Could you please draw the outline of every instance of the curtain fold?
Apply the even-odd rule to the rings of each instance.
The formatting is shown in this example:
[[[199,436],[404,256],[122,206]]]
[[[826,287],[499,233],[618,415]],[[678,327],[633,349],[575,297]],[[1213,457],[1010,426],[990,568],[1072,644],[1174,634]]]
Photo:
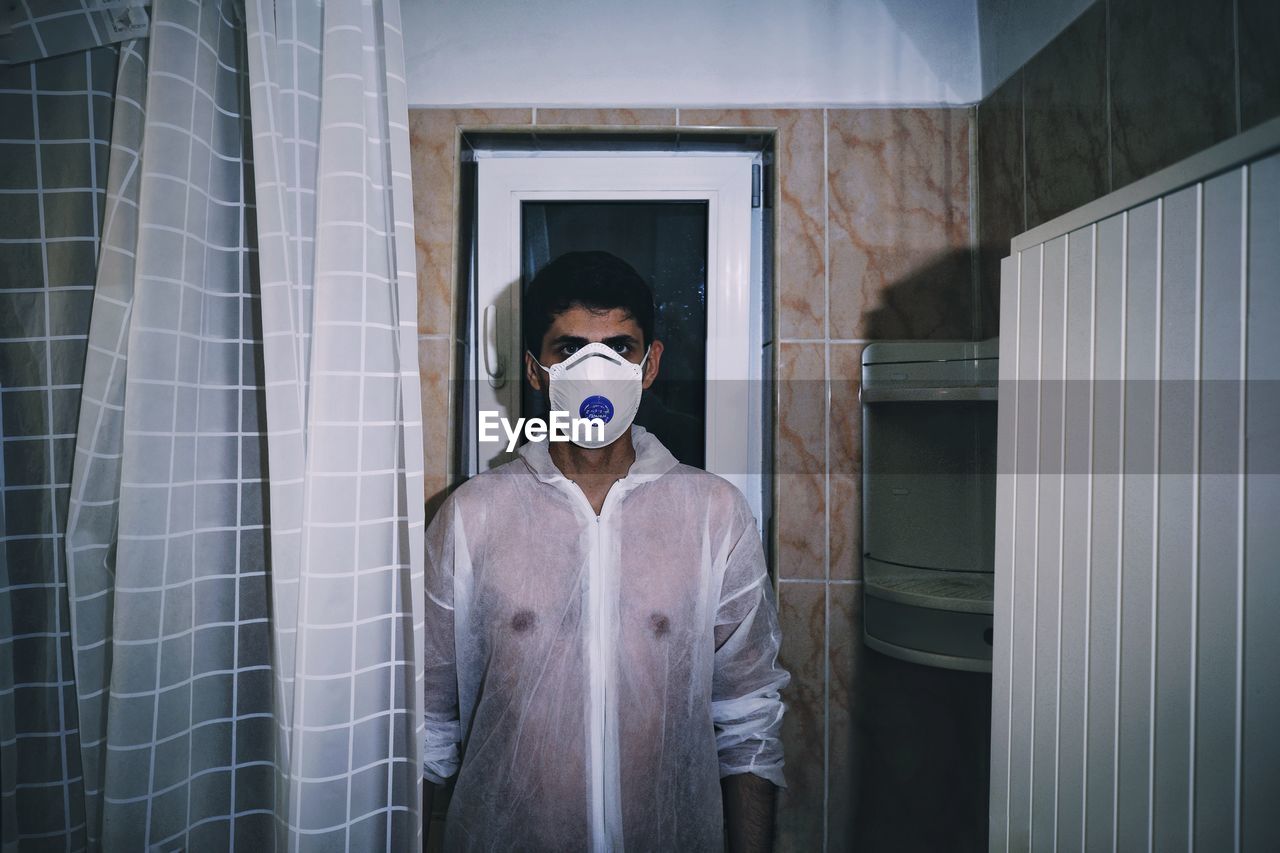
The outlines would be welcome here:
[[[0,402],[3,439],[0,460],[0,850],[81,849],[86,845],[84,796],[63,543],[97,252],[105,193],[117,51],[113,46],[0,69],[0,111],[4,124],[0,149]]]
[[[261,362],[251,235],[252,187],[247,168],[247,76],[243,68],[243,36],[234,2],[156,2],[150,39],[125,44],[119,68],[106,213],[90,332],[67,540],[90,846],[110,850],[165,846],[262,845],[274,838],[274,739],[267,613],[269,552],[266,546]]]
[[[407,129],[398,3],[155,0],[150,38],[122,49],[103,240],[93,307],[66,543],[90,846],[106,849],[372,849],[413,845],[420,839],[421,637],[423,493]]]
[[[421,629],[423,504],[420,405],[416,352],[416,304],[402,47],[397,3],[333,3],[323,7],[252,0],[247,9],[258,199],[269,457],[284,464],[271,475],[273,594],[284,802],[278,805],[292,832],[342,834],[360,850],[419,835],[419,765],[406,763],[419,752],[421,663],[414,651]]]

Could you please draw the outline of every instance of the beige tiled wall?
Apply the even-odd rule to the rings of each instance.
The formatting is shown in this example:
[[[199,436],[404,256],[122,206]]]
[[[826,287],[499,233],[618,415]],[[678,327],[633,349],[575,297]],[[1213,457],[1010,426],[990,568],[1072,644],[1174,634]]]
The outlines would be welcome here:
[[[455,351],[454,326],[456,288],[459,128],[505,125],[530,125],[533,113],[532,109],[416,109],[410,111],[410,151],[414,198],[415,242],[419,288],[419,351],[423,404],[425,483],[428,519],[446,492],[452,475],[450,417],[452,411],[450,393]]]
[[[449,485],[449,384],[456,273],[456,170],[459,129],[492,126],[676,126],[763,127],[776,129],[777,184],[775,297],[777,382],[775,548],[785,661],[793,674],[784,729],[789,786],[779,804],[779,850],[849,849],[852,845],[860,752],[856,732],[860,638],[860,418],[858,395],[862,347],[876,338],[970,338],[978,315],[972,264],[970,147],[972,110],[963,109],[645,109],[410,110],[420,295],[420,321],[428,499],[432,504]]]

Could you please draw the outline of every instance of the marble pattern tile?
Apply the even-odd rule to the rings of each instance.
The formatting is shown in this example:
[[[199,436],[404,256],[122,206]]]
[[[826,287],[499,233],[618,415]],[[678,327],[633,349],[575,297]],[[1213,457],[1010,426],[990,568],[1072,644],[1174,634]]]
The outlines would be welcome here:
[[[852,109],[829,111],[828,150],[830,257],[830,335],[831,339],[970,338],[973,328],[969,169],[970,109]]]
[[[1280,115],[1280,45],[1280,4],[1273,0],[1237,0],[1238,8],[1240,111],[1240,130],[1248,129],[1262,122]]]
[[[829,490],[830,510],[829,559],[831,579],[861,579],[861,407],[859,395],[863,344],[831,343],[829,357],[830,367]]]
[[[539,108],[536,114],[535,121],[538,126],[565,126],[582,127],[605,126],[634,126],[667,127],[676,125],[676,109],[601,109],[579,108]]]
[[[464,109],[430,108],[409,110],[410,150],[419,298],[418,303],[419,334],[449,334],[452,330],[456,255],[455,240],[457,195],[458,127],[530,124],[532,113],[531,109]]]
[[[860,762],[862,749],[853,713],[857,704],[875,700],[863,691],[859,682],[860,668],[864,648],[862,640],[862,584],[830,584],[828,591],[828,723],[829,727],[828,778],[827,850],[838,851],[855,849],[854,834],[857,821],[858,788],[864,783]]]
[[[453,454],[450,439],[450,423],[452,411],[450,396],[451,381],[450,355],[453,345],[446,337],[419,337],[418,351],[423,413],[424,488],[426,497],[428,522],[444,498],[449,485]]]
[[[1026,228],[1032,228],[1109,192],[1108,141],[1106,94],[1106,3],[1095,3],[1024,67],[1026,186]]]
[[[1009,255],[1009,245],[1012,238],[1026,229],[1024,180],[1023,115],[1023,73],[1019,71],[979,104],[977,124],[979,283],[978,291],[981,338],[997,335],[999,328],[999,260]]]
[[[823,117],[821,109],[761,109],[727,110],[680,109],[680,126],[773,127],[777,129],[775,148],[778,189],[775,205],[777,219],[776,274],[774,286],[776,294],[777,334],[780,339],[819,339],[825,336],[826,298],[826,237]]]
[[[1114,190],[1178,161],[1232,135],[1236,131],[1235,113],[1234,22],[1233,3],[1198,0],[1111,0],[1108,4],[1112,158],[1112,186]]]
[[[779,618],[782,635],[781,663],[791,674],[791,682],[784,692],[786,707],[782,729],[787,787],[779,793],[776,829],[776,850],[781,851],[809,851],[822,849],[825,776],[825,697],[826,583],[786,583],[779,586]]]
[[[824,344],[784,343],[778,344],[775,461],[775,479],[776,559],[778,578],[826,578],[825,517],[825,474],[826,456],[825,427],[826,399]]]

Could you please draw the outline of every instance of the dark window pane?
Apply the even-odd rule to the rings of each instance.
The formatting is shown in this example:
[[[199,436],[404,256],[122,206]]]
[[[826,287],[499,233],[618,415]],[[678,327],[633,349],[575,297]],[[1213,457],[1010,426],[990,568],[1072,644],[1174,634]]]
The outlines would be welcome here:
[[[599,202],[557,201],[522,203],[522,277],[526,284],[548,262],[566,252],[598,250],[610,252],[630,263],[654,290],[657,310],[655,336],[665,344],[660,374],[641,402],[636,422],[655,434],[681,462],[703,468],[705,456],[706,275],[707,265],[707,203],[692,201]],[[523,410],[526,415],[545,416],[544,406],[526,382],[523,394]]]

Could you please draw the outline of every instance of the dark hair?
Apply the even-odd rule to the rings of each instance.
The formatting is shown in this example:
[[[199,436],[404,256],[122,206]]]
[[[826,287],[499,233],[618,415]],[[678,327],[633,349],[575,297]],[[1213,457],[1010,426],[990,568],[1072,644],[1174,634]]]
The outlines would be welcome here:
[[[523,324],[526,346],[535,356],[540,355],[543,338],[557,316],[576,305],[595,311],[624,310],[639,326],[643,334],[644,346],[651,344],[654,336],[654,301],[652,291],[642,277],[627,263],[613,254],[602,251],[581,251],[562,254],[545,265],[528,285],[523,298]]]

